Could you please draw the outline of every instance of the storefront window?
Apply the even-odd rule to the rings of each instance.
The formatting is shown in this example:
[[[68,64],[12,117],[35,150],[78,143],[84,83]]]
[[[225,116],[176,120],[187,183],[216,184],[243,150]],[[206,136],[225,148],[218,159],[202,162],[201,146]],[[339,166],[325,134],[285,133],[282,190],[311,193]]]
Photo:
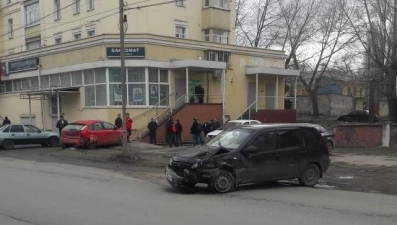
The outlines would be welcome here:
[[[16,91],[21,91],[21,80],[14,80],[13,85],[13,90]]]
[[[128,100],[129,105],[146,105],[146,89],[145,84],[128,84]]]
[[[98,69],[96,69],[95,72],[95,83],[98,84],[105,84],[106,82],[106,69],[102,68]]]
[[[168,96],[169,96],[168,74],[168,70],[160,70],[156,68],[149,68],[149,105],[153,106],[157,105],[166,106],[169,104]]]
[[[121,83],[121,70],[117,68],[109,68],[109,81],[110,83],[114,82],[122,84]]]
[[[13,82],[11,81],[6,81],[5,84],[5,91],[8,92],[12,92],[13,90]]]
[[[30,90],[30,79],[29,78],[25,78],[23,79],[22,80],[22,89],[25,90]]]
[[[71,85],[71,78],[70,73],[64,73],[60,75],[61,79],[61,86],[64,87],[70,87]]]
[[[84,73],[84,85],[94,84],[95,83],[94,70],[85,70]]]
[[[169,85],[165,85],[161,84],[160,87],[160,105],[163,106],[168,106],[169,102],[169,97],[168,99],[169,93]]]
[[[121,84],[111,84],[109,85],[110,105],[122,105],[122,95]]]
[[[101,84],[103,85],[95,85],[96,100],[95,98],[96,107],[97,106],[106,106],[107,104],[107,97],[106,84]]]
[[[49,77],[51,76],[41,76],[41,88],[44,89],[49,88]]]
[[[95,86],[86,86],[85,89],[85,105],[88,106],[96,106],[95,101]]]
[[[31,88],[34,89],[38,89],[39,87],[38,77],[32,77],[31,80]]]
[[[72,72],[72,86],[81,86],[82,84],[82,71],[74,71],[76,72]]]
[[[168,83],[168,70],[160,70],[160,82],[163,83]]]
[[[57,75],[51,75],[50,78],[50,87],[60,87],[60,78],[59,74],[55,74]]]
[[[128,82],[130,83],[141,82],[145,82],[145,68],[129,68],[128,71]]]

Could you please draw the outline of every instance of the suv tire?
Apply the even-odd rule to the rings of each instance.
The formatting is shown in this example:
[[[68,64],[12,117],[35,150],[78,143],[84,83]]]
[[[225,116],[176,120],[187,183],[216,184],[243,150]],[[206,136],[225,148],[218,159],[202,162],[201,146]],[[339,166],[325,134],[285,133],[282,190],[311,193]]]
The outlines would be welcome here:
[[[314,186],[318,181],[320,178],[321,174],[320,170],[318,166],[312,163],[308,165],[302,174],[299,178],[299,182],[300,184],[305,186],[310,187]]]
[[[211,179],[210,184],[210,188],[215,191],[219,193],[226,193],[232,191],[234,187],[235,180],[233,175],[229,172],[225,170],[220,170],[218,174]]]

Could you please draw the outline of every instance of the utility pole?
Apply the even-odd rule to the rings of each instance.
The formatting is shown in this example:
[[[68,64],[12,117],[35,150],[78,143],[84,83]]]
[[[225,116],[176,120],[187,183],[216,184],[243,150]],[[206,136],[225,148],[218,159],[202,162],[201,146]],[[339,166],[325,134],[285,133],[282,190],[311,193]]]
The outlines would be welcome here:
[[[125,36],[124,31],[125,33],[124,26],[124,2],[123,0],[119,0],[119,18],[120,40],[120,51],[121,71],[122,94],[122,115],[123,121],[122,126],[123,132],[122,145],[122,149],[124,156],[128,155],[127,137],[126,122],[126,108],[127,98],[126,79],[125,58],[125,53],[124,38]]]

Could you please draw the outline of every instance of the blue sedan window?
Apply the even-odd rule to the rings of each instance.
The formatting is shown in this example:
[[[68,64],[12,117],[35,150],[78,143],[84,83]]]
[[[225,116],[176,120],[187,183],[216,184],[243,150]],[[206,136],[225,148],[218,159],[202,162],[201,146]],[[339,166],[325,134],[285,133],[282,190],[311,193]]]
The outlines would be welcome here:
[[[10,132],[13,133],[20,133],[24,132],[24,129],[22,125],[13,125],[11,128]]]

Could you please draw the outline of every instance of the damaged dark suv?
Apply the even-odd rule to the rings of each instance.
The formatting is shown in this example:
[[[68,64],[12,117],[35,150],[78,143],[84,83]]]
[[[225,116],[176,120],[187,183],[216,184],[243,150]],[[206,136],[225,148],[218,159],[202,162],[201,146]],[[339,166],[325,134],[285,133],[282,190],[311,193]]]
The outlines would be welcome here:
[[[166,178],[171,185],[179,189],[191,188],[198,183],[207,183],[208,187],[217,192],[224,193],[231,191],[238,185],[299,178],[299,183],[305,186],[314,186],[331,164],[326,144],[320,133],[315,128],[296,124],[269,124],[267,125],[248,125],[229,129],[223,132],[205,145],[193,147],[187,152],[172,158],[166,168]]]

